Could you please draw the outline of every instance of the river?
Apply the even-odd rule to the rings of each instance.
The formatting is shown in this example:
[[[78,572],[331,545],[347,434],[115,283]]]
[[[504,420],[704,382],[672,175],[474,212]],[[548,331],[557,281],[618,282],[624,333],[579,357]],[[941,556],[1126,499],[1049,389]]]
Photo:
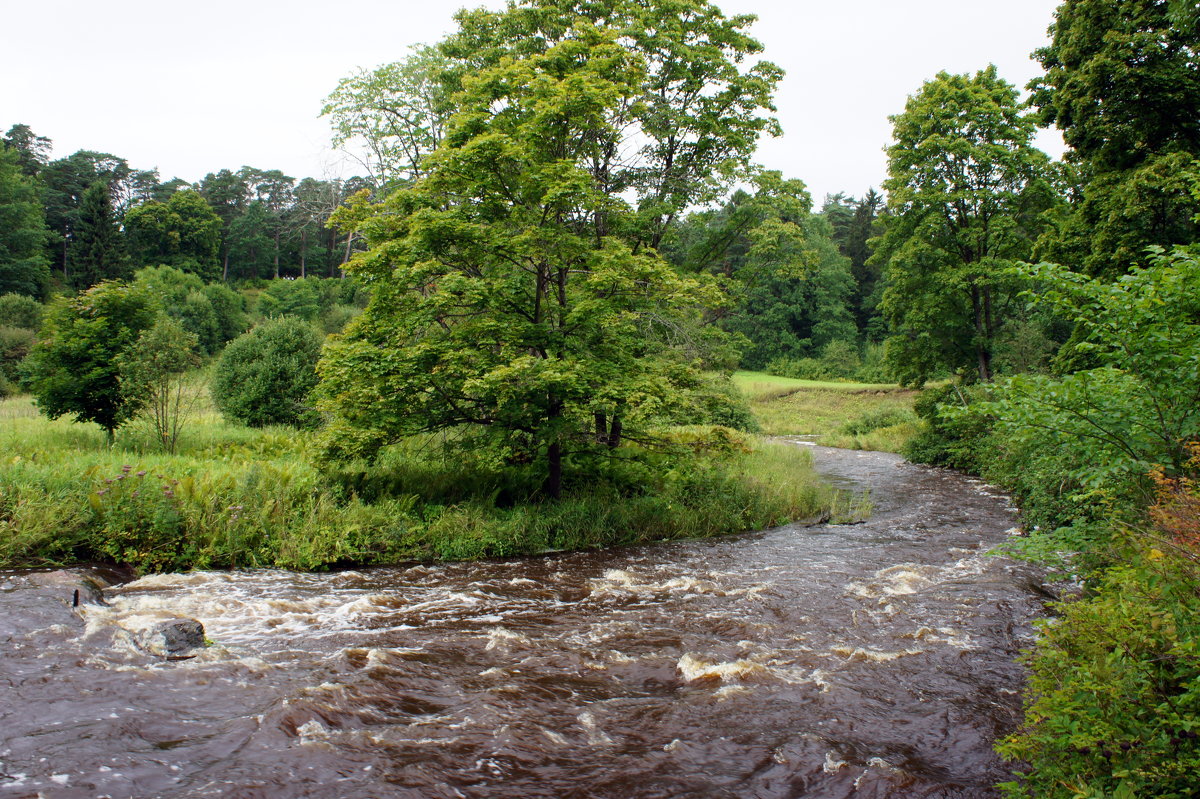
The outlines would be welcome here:
[[[1034,569],[985,553],[1014,532],[1015,515],[1005,496],[953,472],[914,466],[893,455],[813,448],[819,470],[844,487],[869,488],[875,512],[857,525],[789,526],[739,536],[517,560],[384,568],[319,575],[268,571],[155,575],[105,590],[110,606],[83,606],[85,620],[72,624],[68,592],[39,584],[30,573],[0,572],[0,797],[86,798],[111,797],[357,798],[362,797],[992,797],[1008,770],[991,751],[992,740],[1018,723],[1023,672],[1013,659],[1032,642],[1031,620],[1043,613]],[[193,660],[161,661],[131,646],[129,631],[177,614],[201,620],[214,643]]]

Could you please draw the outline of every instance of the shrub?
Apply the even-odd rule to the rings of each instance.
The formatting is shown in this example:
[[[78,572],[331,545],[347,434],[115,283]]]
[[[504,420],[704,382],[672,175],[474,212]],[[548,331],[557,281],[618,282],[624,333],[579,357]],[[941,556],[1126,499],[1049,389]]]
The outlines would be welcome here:
[[[215,371],[212,395],[217,407],[227,419],[255,427],[277,424],[305,427],[314,426],[318,418],[309,400],[309,394],[317,381],[315,369],[324,338],[308,323],[295,317],[282,317],[263,323],[231,342],[222,354]]]
[[[167,315],[180,321],[185,329],[196,336],[203,354],[211,355],[246,329],[247,321],[242,296],[222,284],[206,284],[197,276],[169,266],[144,267],[135,274],[135,283],[149,290],[157,297],[162,309]]]
[[[31,351],[36,341],[34,331],[21,327],[11,327],[0,325],[0,378],[13,386],[19,382],[18,367]]]
[[[295,316],[308,321],[315,321],[322,312],[322,293],[320,289],[321,280],[317,278],[272,280],[259,296],[258,309],[263,317]]]
[[[1043,623],[1037,651],[1028,659],[1032,670],[1024,727],[997,746],[1002,756],[1030,764],[1020,780],[1003,786],[1010,796],[1074,799],[1078,797],[1194,797],[1200,765],[1200,635],[1200,582],[1193,571],[1154,550],[1127,553],[1125,560],[1132,564],[1112,569],[1098,581],[1091,596],[1059,605],[1061,616]]]
[[[36,331],[40,328],[43,312],[43,305],[30,297],[13,293],[0,295],[0,327],[8,327]]]

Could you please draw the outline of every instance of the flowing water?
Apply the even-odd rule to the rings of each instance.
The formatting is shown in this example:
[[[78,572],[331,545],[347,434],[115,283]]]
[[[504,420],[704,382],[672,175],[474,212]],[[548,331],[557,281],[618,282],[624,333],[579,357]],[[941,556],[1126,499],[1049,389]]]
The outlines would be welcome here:
[[[1042,611],[1034,571],[985,552],[1012,533],[1015,517],[1005,498],[960,474],[908,465],[895,456],[814,448],[819,469],[844,486],[869,487],[875,513],[867,524],[785,527],[733,537],[508,561],[384,568],[328,574],[296,574],[274,571],[156,575],[105,590],[110,606],[83,605],[83,622],[62,601],[71,593],[19,573],[0,573],[0,798],[17,797],[687,797],[988,797],[1007,771],[991,752],[991,741],[1017,723],[1022,671],[1012,660],[1031,640],[1030,620]],[[128,631],[180,614],[200,619],[215,643],[193,660],[162,661],[132,647]]]

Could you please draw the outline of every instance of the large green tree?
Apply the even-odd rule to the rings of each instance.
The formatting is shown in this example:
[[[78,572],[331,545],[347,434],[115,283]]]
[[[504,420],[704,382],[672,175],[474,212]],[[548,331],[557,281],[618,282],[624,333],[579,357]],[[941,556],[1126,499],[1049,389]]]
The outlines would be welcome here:
[[[0,144],[0,294],[14,293],[41,299],[45,294],[49,280],[49,270],[44,248],[48,235],[38,191],[32,180],[23,173],[19,152],[5,144]]]
[[[110,185],[108,181],[101,179],[93,183],[84,194],[73,233],[71,252],[73,267],[70,277],[72,284],[77,288],[86,288],[102,281],[121,278],[126,264],[126,256],[123,237],[116,219],[112,202]]]
[[[135,207],[126,214],[125,225],[132,255],[140,265],[165,264],[199,275],[202,279],[210,281],[218,278],[222,227],[222,220],[199,193],[191,190],[182,190],[174,193],[165,202],[151,201]]]
[[[892,117],[894,142],[888,149],[888,226],[873,257],[885,265],[887,283],[881,306],[893,333],[887,347],[894,369],[905,382],[919,384],[939,370],[972,372],[980,381],[992,380],[992,359],[999,333],[1016,311],[1014,284],[1005,275],[1013,264],[1028,257],[1041,215],[1052,199],[1045,177],[1048,158],[1033,146],[1034,121],[1022,111],[1015,87],[998,77],[994,66],[970,76],[941,73],[908,99],[904,113]]]
[[[17,152],[20,166],[23,173],[29,177],[35,177],[48,162],[52,147],[52,143],[49,138],[35,134],[29,125],[19,123],[11,126],[3,138],[3,144]]]
[[[330,117],[334,130],[334,145],[344,148],[361,147],[359,158],[378,188],[414,180],[422,175],[421,161],[441,142],[452,108],[445,76],[451,62],[436,47],[418,46],[403,60],[386,64],[371,70],[363,70],[342,80],[326,100],[322,113]]]
[[[81,422],[94,422],[105,430],[110,446],[118,428],[134,416],[141,406],[142,398],[127,391],[120,381],[121,364],[142,333],[154,324],[157,311],[155,299],[146,289],[117,282],[103,282],[73,297],[59,299],[47,312],[40,339],[24,364],[26,379],[41,412],[52,419],[69,414]]]
[[[328,440],[346,454],[364,455],[407,434],[467,427],[494,443],[511,461],[534,460],[543,471],[546,494],[559,495],[566,461],[583,462],[631,437],[646,440],[648,417],[677,398],[671,384],[695,378],[690,366],[653,341],[659,332],[716,298],[704,281],[680,276],[655,251],[674,218],[691,204],[712,199],[744,167],[759,133],[774,126],[765,114],[779,70],[767,64],[738,68],[739,61],[761,48],[743,32],[751,17],[726,18],[704,0],[669,2],[531,0],[497,11],[460,12],[460,30],[442,49],[459,64],[462,88],[443,145],[426,160],[426,174],[411,188],[396,193],[364,227],[374,245],[356,267],[372,287],[372,303],[328,353],[321,367],[327,409],[335,414]]]
[[[1057,9],[1050,44],[1033,54],[1047,71],[1030,84],[1033,104],[1039,108],[1041,123],[1057,125],[1070,148],[1066,158],[1073,166],[1075,202],[1059,214],[1039,245],[1038,256],[1075,265],[1088,274],[1114,278],[1143,260],[1146,246],[1187,244],[1200,239],[1185,175],[1200,168],[1200,10],[1196,4],[1171,0],[1067,0]]]

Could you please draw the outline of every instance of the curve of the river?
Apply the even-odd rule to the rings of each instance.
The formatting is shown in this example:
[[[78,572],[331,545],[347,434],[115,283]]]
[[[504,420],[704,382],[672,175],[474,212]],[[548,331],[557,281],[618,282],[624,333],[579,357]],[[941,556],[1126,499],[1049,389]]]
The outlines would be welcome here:
[[[991,751],[992,740],[1016,725],[1023,675],[1013,658],[1031,641],[1030,621],[1042,611],[1030,568],[985,553],[1013,532],[1015,516],[1005,497],[953,472],[913,466],[892,455],[813,448],[820,470],[847,487],[869,488],[875,511],[868,522],[852,526],[784,527],[747,535],[509,561],[386,568],[318,575],[270,571],[152,576],[105,591],[112,607],[89,606],[78,626],[62,622],[63,604],[28,574],[0,574],[0,797],[271,797],[523,797],[990,797],[1007,770]],[[201,619],[215,644],[190,661],[162,662],[128,645],[129,631],[174,614]]]

